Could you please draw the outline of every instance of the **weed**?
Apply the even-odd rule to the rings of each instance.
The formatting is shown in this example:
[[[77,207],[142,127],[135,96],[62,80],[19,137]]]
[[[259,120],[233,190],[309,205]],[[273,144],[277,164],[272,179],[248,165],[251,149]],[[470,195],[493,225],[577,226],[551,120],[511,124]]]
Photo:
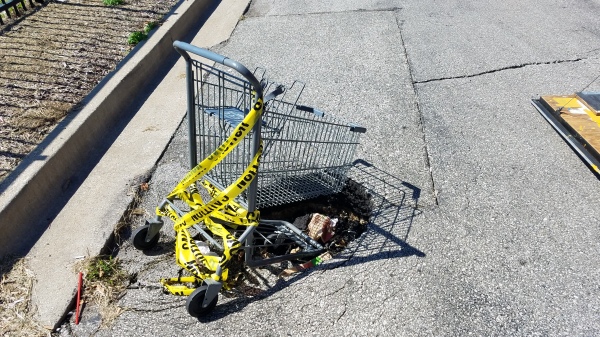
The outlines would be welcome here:
[[[16,7],[12,7],[8,8],[0,13],[0,17],[4,20],[9,18],[8,14],[11,18],[15,19],[19,17],[19,13],[23,13],[27,9],[21,3],[17,3]]]
[[[147,34],[144,32],[140,31],[136,31],[131,33],[130,34],[127,41],[130,45],[134,46],[136,45],[147,38]]]
[[[85,274],[85,282],[84,301],[93,303],[97,306],[102,317],[102,323],[105,325],[110,325],[112,321],[118,317],[124,311],[116,303],[120,297],[124,294],[127,280],[129,279],[129,275],[124,271],[119,260],[110,256],[99,256],[89,259],[84,262]]]
[[[143,31],[135,31],[131,33],[130,34],[127,41],[129,45],[134,46],[146,39],[147,39],[148,35],[152,30],[158,26],[158,23],[154,21],[150,21],[145,24],[143,28]]]
[[[113,259],[110,255],[109,258],[98,257],[90,261],[87,268],[86,280],[92,282],[102,282],[110,286],[116,286],[124,282],[128,277],[121,267],[121,265],[117,258]]]
[[[124,1],[122,0],[103,0],[103,4],[107,6],[117,6],[123,4]]]
[[[158,23],[154,21],[153,21],[146,23],[146,25],[144,27],[144,32],[145,34],[149,34],[150,32],[151,31],[158,26]]]

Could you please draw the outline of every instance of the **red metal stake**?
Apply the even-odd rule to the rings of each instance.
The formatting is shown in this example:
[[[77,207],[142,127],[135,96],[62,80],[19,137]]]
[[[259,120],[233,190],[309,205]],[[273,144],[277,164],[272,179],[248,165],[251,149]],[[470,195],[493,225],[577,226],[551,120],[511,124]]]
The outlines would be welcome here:
[[[79,272],[78,279],[77,302],[76,300],[76,311],[75,324],[77,325],[79,324],[80,316],[81,293],[82,285],[83,279],[82,281],[82,276],[83,276],[82,272]]]

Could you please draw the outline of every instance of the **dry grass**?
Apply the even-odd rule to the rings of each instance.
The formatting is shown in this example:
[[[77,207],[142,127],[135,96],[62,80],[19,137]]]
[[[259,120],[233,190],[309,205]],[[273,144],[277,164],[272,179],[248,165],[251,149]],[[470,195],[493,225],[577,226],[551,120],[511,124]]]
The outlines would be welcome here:
[[[34,274],[27,268],[26,259],[6,259],[0,263],[0,336],[50,336],[50,330],[45,328],[34,320],[35,309],[31,303],[31,295],[34,279]]]
[[[116,224],[113,230],[113,239],[111,245],[115,245],[120,247],[123,242],[122,234],[126,231],[130,231],[134,226],[134,225],[140,218],[142,216],[146,217],[151,215],[144,208],[140,207],[143,195],[149,190],[150,186],[148,182],[151,178],[152,172],[147,172],[149,173],[134,178],[131,184],[127,195],[132,197],[131,201],[128,205],[122,216]]]
[[[105,327],[111,325],[114,321],[124,310],[117,303],[120,298],[125,294],[127,283],[129,276],[123,269],[119,260],[110,256],[99,256],[85,260],[77,267],[85,274],[83,298],[84,303],[91,304],[96,306],[102,318],[102,323]]]

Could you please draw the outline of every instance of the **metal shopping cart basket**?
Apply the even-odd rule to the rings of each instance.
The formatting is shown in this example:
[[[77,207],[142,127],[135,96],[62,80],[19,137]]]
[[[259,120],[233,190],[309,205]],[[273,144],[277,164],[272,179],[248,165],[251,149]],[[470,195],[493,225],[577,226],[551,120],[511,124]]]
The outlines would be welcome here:
[[[197,317],[210,312],[216,304],[220,288],[228,289],[229,266],[233,260],[243,257],[247,266],[254,267],[290,260],[305,260],[313,258],[326,251],[322,245],[287,221],[260,219],[258,208],[288,203],[340,191],[343,186],[361,133],[366,132],[364,128],[343,123],[315,109],[297,104],[305,85],[297,81],[288,87],[267,81],[264,70],[258,69],[253,73],[239,63],[207,50],[177,41],[173,45],[186,61],[190,162],[191,170],[157,208],[157,216],[132,233],[133,245],[141,251],[156,246],[165,216],[173,221],[176,234],[176,263],[191,275],[160,280],[166,290],[173,294],[188,296],[186,307],[191,315]],[[195,55],[213,61],[214,66],[190,56]]]

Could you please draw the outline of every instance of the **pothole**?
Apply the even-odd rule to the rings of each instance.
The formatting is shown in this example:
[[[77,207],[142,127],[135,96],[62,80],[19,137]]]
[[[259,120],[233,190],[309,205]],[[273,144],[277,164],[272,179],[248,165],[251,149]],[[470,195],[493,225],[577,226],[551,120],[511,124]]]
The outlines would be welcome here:
[[[302,232],[310,236],[309,224],[316,213],[335,221],[332,235],[324,235],[316,240],[325,250],[320,256],[334,257],[340,253],[353,241],[357,239],[366,231],[373,208],[372,196],[362,185],[353,180],[348,179],[342,191],[338,193],[293,203],[261,209],[261,219],[276,220],[282,220],[291,223]],[[307,268],[311,268],[314,256],[296,258],[256,268],[252,270],[245,267],[243,253],[237,258],[232,259],[228,267],[231,279],[231,286],[247,296],[252,296],[265,290],[258,281],[256,273],[261,274],[260,270],[267,271],[269,275],[290,276],[287,272],[291,270],[292,274]],[[292,256],[301,249],[299,245],[291,244],[284,244],[275,248],[271,245],[255,253],[258,257],[267,259],[287,255]],[[258,286],[261,290],[253,286]]]
[[[341,192],[308,200],[272,207],[261,209],[261,218],[266,219],[275,219],[287,221],[294,224],[297,228],[308,233],[307,227],[311,219],[313,214],[318,213],[337,220],[334,230],[334,235],[326,242],[319,240],[328,251],[333,255],[340,253],[348,244],[360,236],[366,229],[373,207],[371,196],[363,186],[349,178]]]

